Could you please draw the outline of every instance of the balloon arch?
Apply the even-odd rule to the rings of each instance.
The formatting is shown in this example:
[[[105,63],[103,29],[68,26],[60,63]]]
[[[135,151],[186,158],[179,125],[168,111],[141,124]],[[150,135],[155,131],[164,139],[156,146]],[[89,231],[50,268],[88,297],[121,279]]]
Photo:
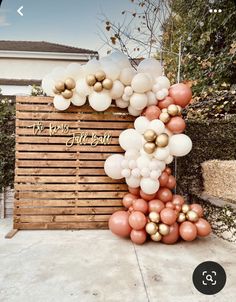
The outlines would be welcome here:
[[[54,97],[54,105],[57,110],[67,110],[70,105],[81,106],[86,103],[87,97],[91,107],[96,111],[104,111],[110,108],[113,99],[119,108],[127,108],[130,115],[137,117],[134,123],[134,128],[124,130],[119,137],[119,143],[124,151],[124,155],[118,154],[111,155],[106,159],[104,167],[106,174],[113,179],[120,179],[125,178],[129,191],[123,198],[123,204],[127,211],[117,211],[110,217],[109,228],[115,234],[122,237],[130,237],[135,244],[142,244],[146,241],[148,236],[154,241],[160,241],[167,244],[173,244],[180,238],[187,241],[192,241],[198,236],[206,236],[212,231],[209,224],[203,217],[203,208],[197,204],[187,205],[183,197],[172,192],[176,185],[176,181],[167,165],[171,163],[175,157],[185,156],[192,150],[192,143],[190,138],[182,133],[185,129],[186,125],[182,115],[182,109],[188,105],[192,97],[191,89],[185,84],[181,83],[171,85],[169,79],[162,74],[162,68],[160,62],[151,58],[145,59],[137,66],[137,70],[132,67],[128,58],[120,52],[117,51],[99,60],[93,59],[86,64],[71,63],[67,68],[57,67],[43,79],[42,84],[43,89],[46,94]]]

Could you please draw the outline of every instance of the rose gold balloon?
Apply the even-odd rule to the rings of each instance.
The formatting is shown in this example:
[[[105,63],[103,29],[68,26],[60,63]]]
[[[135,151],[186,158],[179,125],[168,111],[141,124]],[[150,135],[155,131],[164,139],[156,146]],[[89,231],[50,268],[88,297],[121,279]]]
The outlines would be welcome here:
[[[175,194],[174,193],[172,200],[172,201],[174,205],[178,205],[182,206],[184,203],[185,202],[183,197],[181,195]]]
[[[186,126],[186,124],[182,117],[176,116],[174,117],[172,117],[168,123],[167,122],[166,126],[169,130],[175,134],[177,134],[181,133],[185,130]]]
[[[179,105],[183,108],[187,106],[191,100],[192,98],[192,92],[190,88],[190,87],[183,83],[179,83],[171,86],[169,90],[169,95],[173,98],[174,102],[174,104]]]
[[[130,214],[129,219],[129,223],[132,228],[136,230],[140,230],[144,228],[147,222],[147,218],[146,217],[142,212],[138,211],[134,211]]]
[[[176,180],[174,176],[172,175],[171,174],[168,178],[168,180],[166,186],[167,188],[171,190],[175,188],[176,184]]]
[[[191,204],[190,206],[191,210],[192,210],[197,213],[199,217],[202,217],[203,215],[203,209],[201,205],[197,204]]]
[[[180,212],[182,208],[182,206],[180,205],[175,205],[175,210],[178,212]]]
[[[146,231],[143,229],[139,230],[132,230],[130,234],[130,237],[133,243],[134,242],[136,244],[140,244],[140,245],[144,243],[146,241],[147,235]]]
[[[159,180],[160,185],[161,187],[165,187],[167,183],[169,178],[169,174],[166,172],[162,172],[162,173],[158,180]]]
[[[177,216],[174,210],[169,208],[167,208],[163,209],[160,213],[161,221],[166,224],[169,225],[171,225],[175,223],[177,218]]]
[[[172,173],[172,170],[168,167],[166,167],[164,171],[165,172],[169,175],[173,174]]]
[[[167,202],[165,205],[166,208],[169,208],[175,210],[175,205],[171,202]]]
[[[161,111],[157,106],[153,105],[150,106],[145,109],[147,110],[145,110],[143,115],[149,120],[151,121],[155,119],[158,119],[161,113]]]
[[[130,214],[132,211],[134,211],[134,210],[133,206],[130,206],[129,209]]]
[[[158,107],[161,109],[167,108],[169,105],[174,104],[174,101],[172,97],[168,96],[166,97],[165,98],[165,99],[158,102]]]
[[[162,201],[157,199],[155,199],[151,200],[148,204],[149,210],[149,212],[155,212],[160,213],[161,210],[164,209],[165,206],[163,202]]]
[[[174,224],[170,226],[170,233],[168,235],[164,236],[163,236],[161,241],[166,244],[172,244],[176,243],[179,237],[179,227],[177,223],[174,223]]]
[[[172,200],[172,195],[173,197],[172,191],[171,193],[170,189],[163,187],[159,189],[156,195],[156,198],[166,203],[167,202]]]
[[[123,204],[126,208],[130,208],[128,207],[132,206],[134,200],[138,198],[138,197],[132,194],[129,193],[127,194],[123,197]]]
[[[180,234],[181,237],[186,241],[193,241],[197,236],[197,228],[194,223],[188,221],[184,221],[186,222],[181,223],[179,230]]]
[[[127,237],[129,236],[132,229],[131,228],[129,224],[129,213],[125,211],[118,211],[114,213],[113,213],[110,218],[109,221],[109,229],[115,234],[122,237]]]
[[[212,231],[211,227],[209,223],[209,222],[202,218],[198,218],[200,219],[195,223],[195,225],[197,229],[197,235],[203,237],[208,236]]]
[[[135,211],[139,211],[145,214],[148,212],[148,205],[147,201],[146,201],[143,199],[138,199],[134,200],[133,204],[133,208]]]
[[[139,196],[140,188],[134,188],[128,187],[129,192],[134,195]]]
[[[140,191],[140,195],[144,200],[149,201],[153,199],[154,199],[156,194],[148,194],[144,193],[141,189]]]

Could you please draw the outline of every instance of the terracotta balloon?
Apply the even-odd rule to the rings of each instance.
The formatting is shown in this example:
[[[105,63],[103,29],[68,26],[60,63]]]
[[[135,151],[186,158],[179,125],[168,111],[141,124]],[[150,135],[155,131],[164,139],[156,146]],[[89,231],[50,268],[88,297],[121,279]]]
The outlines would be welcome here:
[[[177,218],[177,215],[174,210],[169,208],[167,208],[163,209],[160,213],[160,217],[162,222],[168,225],[171,225],[175,223]]]
[[[130,206],[129,209],[130,214],[132,211],[134,211],[134,210],[133,206]]]
[[[168,96],[166,97],[165,98],[165,99],[158,102],[158,107],[161,109],[167,108],[169,105],[174,104],[174,101],[172,97]]]
[[[167,188],[171,190],[175,188],[176,184],[176,180],[174,176],[172,175],[171,174],[168,178],[168,180],[166,186]]]
[[[134,200],[138,198],[138,197],[132,194],[129,193],[127,194],[123,197],[123,204],[126,208],[130,208],[128,207],[132,206]]]
[[[191,222],[187,221],[186,221],[182,223],[181,224],[179,229],[180,235],[185,241],[193,241],[197,236],[197,229],[196,225]]]
[[[147,119],[151,121],[155,119],[158,119],[161,113],[161,112],[160,108],[156,107],[158,106],[152,105],[148,107],[147,107],[143,114]]]
[[[174,102],[174,104],[179,105],[183,108],[187,106],[191,100],[192,98],[192,92],[189,86],[183,83],[179,83],[171,86],[169,90],[169,95],[173,98]]]
[[[133,208],[135,211],[139,211],[145,214],[148,212],[148,205],[147,201],[146,201],[143,199],[138,199],[134,200],[133,204]]]
[[[149,201],[153,199],[154,199],[156,194],[155,193],[153,194],[148,194],[144,193],[141,189],[140,191],[140,195],[144,200]]]
[[[182,207],[181,205],[175,205],[175,209],[177,212],[177,213],[181,211]]]
[[[147,220],[145,215],[142,212],[138,211],[134,211],[130,214],[129,219],[129,223],[132,228],[136,230],[140,230],[144,228],[146,224]]]
[[[167,183],[169,178],[169,174],[167,172],[163,171],[161,175],[158,180],[159,180],[160,185],[161,187],[165,187]]]
[[[164,171],[165,172],[169,175],[173,174],[172,173],[172,170],[168,167],[166,167]]]
[[[163,236],[161,241],[166,244],[172,244],[176,243],[179,238],[179,227],[177,223],[174,223],[174,224],[170,226],[170,233],[168,235],[164,236]]]
[[[147,238],[147,234],[145,230],[144,229],[140,230],[135,230],[133,229],[130,234],[130,237],[133,243],[134,242],[136,244],[140,244],[140,245],[144,243],[145,242]]]
[[[177,117],[172,117],[168,123],[167,122],[166,126],[169,130],[175,134],[177,134],[181,133],[185,130],[186,126],[186,124],[182,117],[176,116]]]
[[[195,225],[197,229],[197,235],[201,237],[204,237],[209,235],[212,231],[211,227],[209,223],[209,222],[202,218],[198,218],[200,219],[195,223]]]
[[[134,195],[139,196],[140,189],[138,188],[134,188],[128,187],[129,192]]]
[[[202,217],[203,215],[203,209],[201,205],[197,204],[191,204],[190,206],[191,210],[192,210],[197,213],[199,217]]]
[[[156,198],[166,203],[167,202],[172,200],[172,195],[173,197],[172,191],[171,193],[170,189],[163,187],[161,188],[160,188],[156,194]]]
[[[110,218],[109,221],[109,229],[115,234],[122,237],[127,237],[129,236],[132,229],[131,228],[129,224],[129,213],[125,211],[118,211],[114,213],[113,213]]]
[[[167,202],[165,205],[166,208],[169,208],[175,210],[175,205],[171,202]]]
[[[184,203],[185,202],[184,199],[181,195],[175,194],[174,194],[172,199],[172,203],[175,205],[179,205],[182,206]]]
[[[165,207],[164,203],[160,200],[156,199],[151,200],[148,204],[149,210],[149,212],[155,212],[160,213],[162,209],[166,208]]]

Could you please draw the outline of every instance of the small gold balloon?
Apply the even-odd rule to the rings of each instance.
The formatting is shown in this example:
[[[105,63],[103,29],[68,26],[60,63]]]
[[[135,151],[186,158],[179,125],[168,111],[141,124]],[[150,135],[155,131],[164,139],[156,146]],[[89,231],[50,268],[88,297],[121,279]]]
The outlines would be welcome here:
[[[155,212],[150,212],[149,215],[149,220],[150,218],[151,222],[155,222],[158,223],[160,219],[160,217],[159,213]]]
[[[178,108],[176,105],[172,104],[168,106],[168,114],[172,116],[174,116],[178,115],[178,111],[179,113]]]
[[[53,92],[56,94],[60,94],[60,92],[55,88],[53,88]]]
[[[86,77],[86,81],[89,86],[94,86],[96,82],[97,81],[95,76],[91,74]]]
[[[106,78],[106,75],[104,71],[99,71],[95,73],[95,78],[96,76],[97,81],[101,82],[102,81]]]
[[[168,113],[168,112],[167,108],[163,108],[161,112],[164,113]]]
[[[170,230],[170,227],[167,225],[162,223],[160,224],[159,225],[159,233],[164,236],[169,234]]]
[[[179,213],[179,215],[177,221],[180,223],[184,222],[186,219],[186,217],[184,213]]]
[[[154,242],[159,242],[162,238],[161,234],[158,232],[154,233],[156,234],[151,235],[151,240],[156,241]]]
[[[176,105],[178,109],[178,115],[181,116],[182,112],[182,107],[178,105]]]
[[[55,89],[60,92],[63,92],[65,89],[65,83],[62,81],[58,81],[55,85]]]
[[[99,92],[101,92],[103,88],[102,84],[99,82],[95,83],[95,85],[93,87],[94,91]]]
[[[72,98],[73,94],[74,93],[70,90],[67,89],[61,93],[64,98],[67,99],[68,99]]]
[[[165,123],[169,122],[170,118],[170,115],[166,112],[162,112],[159,117],[160,120],[164,123]]]
[[[113,81],[109,79],[107,79],[107,78],[103,80],[102,84],[103,88],[108,89],[106,90],[110,90],[113,86]]]
[[[146,130],[144,133],[144,137],[147,142],[154,142],[157,136],[157,135],[154,130],[150,129]]]
[[[155,144],[151,142],[148,142],[144,144],[143,148],[146,153],[151,154],[155,151],[156,147],[156,145]]]
[[[158,147],[166,147],[168,145],[169,141],[169,136],[165,133],[158,135],[155,142]]]
[[[186,217],[189,221],[193,222],[197,222],[199,219],[198,214],[195,212],[191,210],[187,212]]]
[[[156,233],[158,229],[157,225],[153,222],[148,222],[150,223],[147,223],[145,228],[147,233],[151,235],[155,234]]]
[[[76,83],[75,83],[74,79],[70,78],[67,78],[65,81],[65,85],[68,90],[71,90],[75,88],[76,87]]]
[[[189,210],[190,212],[190,206],[186,204],[182,205],[182,211],[185,215]]]

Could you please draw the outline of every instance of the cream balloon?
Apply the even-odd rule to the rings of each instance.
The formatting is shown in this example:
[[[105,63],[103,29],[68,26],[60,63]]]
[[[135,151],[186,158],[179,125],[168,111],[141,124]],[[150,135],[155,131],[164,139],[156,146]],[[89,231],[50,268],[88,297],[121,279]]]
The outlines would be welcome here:
[[[159,135],[163,133],[164,133],[165,129],[165,124],[161,121],[157,119],[156,119],[154,120],[153,120],[149,123],[148,128],[149,129],[151,129],[155,131],[157,135]]]
[[[154,79],[162,75],[162,68],[161,63],[157,60],[153,58],[147,58],[140,62],[140,63],[137,68],[137,71],[141,73],[149,73]]]
[[[66,99],[62,96],[61,95],[57,95],[54,97],[53,104],[54,102],[54,107],[58,110],[63,111],[69,108],[70,104],[70,100]]]
[[[168,164],[172,163],[174,158],[172,155],[170,155],[165,159],[165,163]]]
[[[89,61],[88,62],[85,66],[84,64],[84,69],[85,75],[94,74],[98,71],[101,70],[101,66],[100,62],[96,59],[95,58]]]
[[[86,82],[85,78],[81,79],[79,79],[76,83],[76,90],[78,94],[82,96],[86,96],[90,95],[93,91],[93,88],[89,86],[88,85]]]
[[[174,135],[170,138],[169,143],[170,153],[171,155],[179,157],[187,155],[191,150],[192,148],[192,142],[190,138],[187,135],[183,134],[178,134]]]
[[[127,56],[120,51],[117,50],[109,55],[109,59],[111,59],[114,63],[120,67],[120,69],[125,69],[123,68],[131,67],[130,61],[129,60]]]
[[[144,155],[141,155],[141,156],[137,158],[137,167],[141,170],[144,168],[149,167],[150,162],[151,162],[150,158]]]
[[[110,91],[111,98],[114,100],[121,98],[124,92],[124,86],[119,80],[115,80],[113,83],[113,86],[111,90]]]
[[[154,170],[158,170],[162,171],[164,170],[166,166],[165,162],[155,159],[152,159],[150,165],[149,163],[149,167],[152,171]]]
[[[130,104],[134,109],[138,110],[142,110],[147,106],[148,100],[146,94],[142,93],[135,93],[131,96],[130,100]]]
[[[76,82],[80,77],[81,79],[84,75],[84,73],[81,65],[77,63],[72,63],[68,65],[66,69],[66,76],[67,78],[70,77],[74,79]]]
[[[133,67],[130,67],[122,69],[120,74],[120,78],[119,78],[122,83],[127,86],[130,86],[133,78],[137,73],[135,69]]]
[[[136,119],[134,123],[134,128],[141,134],[143,134],[148,128],[148,126],[150,122],[146,117],[142,116],[141,116],[137,118]]]
[[[122,148],[122,149],[126,150],[133,149],[139,150],[142,146],[142,135],[135,130],[133,129],[128,129],[121,132],[121,133],[119,137],[119,143]]]
[[[165,91],[161,90],[160,90],[156,92],[156,96],[157,100],[163,100],[167,95]]]
[[[157,105],[158,101],[155,95],[156,94],[151,91],[149,91],[146,93],[148,100],[148,104],[146,105],[150,106],[153,105]]]
[[[160,76],[156,78],[156,82],[160,85],[161,88],[165,88],[169,89],[171,84],[170,83],[169,79],[165,76]]]
[[[155,152],[154,155],[157,160],[164,161],[169,157],[170,153],[169,147],[167,146],[163,148],[160,148],[158,147]]]
[[[54,82],[60,81],[64,81],[66,77],[66,69],[62,67],[57,67],[53,69],[51,73],[52,78],[56,81]]]
[[[110,156],[106,159],[104,166],[105,173],[111,178],[114,179],[119,179],[123,178],[123,177],[121,173],[122,169],[121,164],[124,158],[122,155],[119,154],[115,154]]]
[[[53,96],[56,94],[53,91],[55,84],[55,82],[51,75],[49,75],[51,74],[47,75],[43,78],[42,83],[42,88],[44,92],[45,93],[47,93],[45,94],[49,96]]]
[[[86,96],[83,96],[76,93],[73,93],[73,97],[71,99],[71,103],[76,106],[81,106],[85,104],[86,102]]]
[[[140,186],[143,192],[147,194],[153,194],[157,192],[158,190],[160,185],[159,184],[158,180],[154,180],[150,178],[142,178],[140,182]]]
[[[137,110],[130,105],[128,108],[128,111],[130,115],[135,116],[140,116],[140,115],[142,111],[143,110]]]
[[[129,105],[129,103],[125,101],[124,101],[120,98],[121,99],[118,99],[114,102],[116,102],[116,106],[120,108],[127,108]]]
[[[151,90],[152,86],[152,82],[147,74],[143,73],[137,73],[132,80],[131,85],[132,88],[135,92],[140,93],[144,93],[150,90]]]
[[[102,69],[105,73],[107,78],[108,78],[114,81],[118,79],[120,74],[120,70],[119,66],[114,63],[114,62],[110,60],[108,64],[108,62],[102,63],[101,64]]]
[[[98,92],[93,92],[93,93],[89,95],[89,103],[92,108],[96,111],[104,111],[109,108],[112,102],[111,96],[110,96],[109,92],[104,91],[97,93]]]
[[[141,181],[140,177],[137,177],[131,176],[127,178],[126,177],[126,182],[129,187],[134,188],[138,188],[140,185],[140,181]]]
[[[126,86],[124,90],[124,94],[128,96],[131,96],[133,94],[133,90],[131,86]]]

